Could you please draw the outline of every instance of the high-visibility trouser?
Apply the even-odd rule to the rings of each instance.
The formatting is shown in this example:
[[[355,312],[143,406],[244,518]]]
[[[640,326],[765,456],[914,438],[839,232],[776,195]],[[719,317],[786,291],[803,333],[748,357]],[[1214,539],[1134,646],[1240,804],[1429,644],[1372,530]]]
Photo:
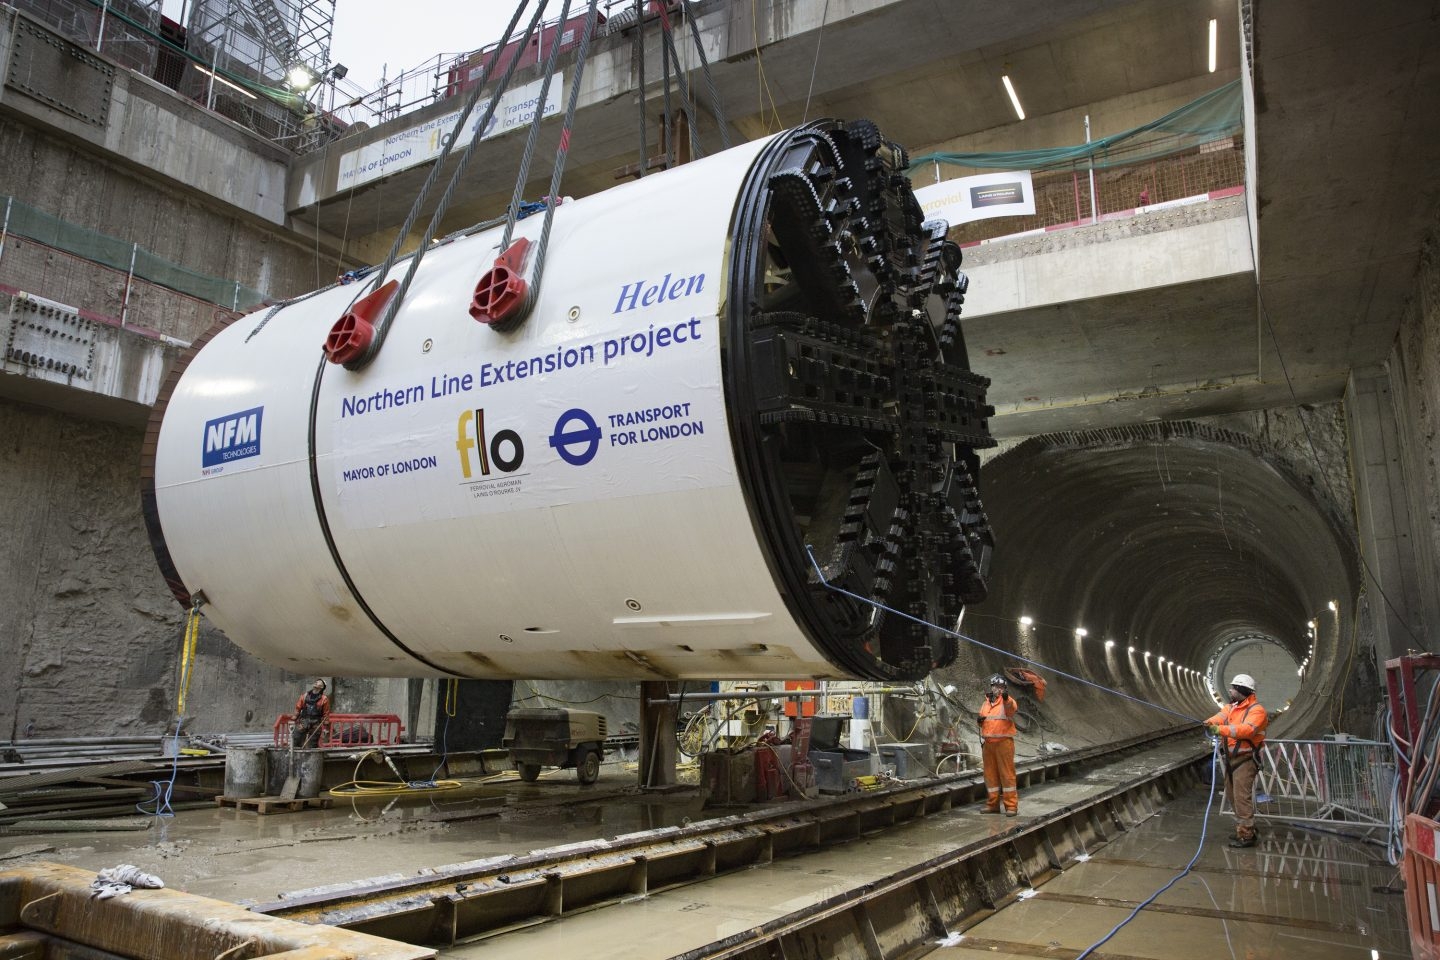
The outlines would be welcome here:
[[[1018,796],[1014,760],[1014,741],[1012,737],[982,738],[982,755],[985,781],[987,789],[987,809],[998,810],[1002,801],[1006,810],[1013,811],[1018,810]]]
[[[1255,805],[1255,784],[1258,771],[1256,754],[1252,751],[1245,751],[1240,753],[1227,757],[1226,788],[1235,817],[1237,838],[1247,839],[1255,835],[1254,819]]]

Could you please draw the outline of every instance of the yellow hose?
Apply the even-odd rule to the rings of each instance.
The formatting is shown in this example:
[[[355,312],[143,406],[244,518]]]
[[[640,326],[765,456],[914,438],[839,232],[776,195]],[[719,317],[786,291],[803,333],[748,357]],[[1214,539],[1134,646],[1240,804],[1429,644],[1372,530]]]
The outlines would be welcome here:
[[[332,788],[328,792],[333,796],[349,797],[354,796],[392,796],[450,791],[462,788],[465,784],[456,780],[443,780],[428,782],[421,786],[391,781],[363,781],[353,780]]]

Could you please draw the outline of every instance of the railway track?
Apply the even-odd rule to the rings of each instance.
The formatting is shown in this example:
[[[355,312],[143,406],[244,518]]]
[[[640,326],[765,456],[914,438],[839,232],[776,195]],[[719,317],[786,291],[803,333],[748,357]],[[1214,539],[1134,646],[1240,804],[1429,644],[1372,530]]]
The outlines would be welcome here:
[[[747,868],[826,849],[983,800],[985,786],[977,774],[962,774],[875,792],[765,809],[669,828],[442,867],[421,876],[356,882],[290,894],[251,909],[270,916],[335,926],[410,943],[444,947],[624,903]],[[1188,727],[1024,763],[1018,770],[1022,792],[1043,783],[1074,783],[1074,800],[1036,816],[1027,816],[1000,832],[968,840],[957,835],[955,847],[729,937],[681,950],[683,958],[807,955],[805,946],[851,939],[870,957],[904,954],[906,939],[918,942],[977,921],[1158,810],[1177,789],[1194,782],[1202,752]],[[1145,757],[1117,783],[1114,777],[1091,777],[1128,757]]]

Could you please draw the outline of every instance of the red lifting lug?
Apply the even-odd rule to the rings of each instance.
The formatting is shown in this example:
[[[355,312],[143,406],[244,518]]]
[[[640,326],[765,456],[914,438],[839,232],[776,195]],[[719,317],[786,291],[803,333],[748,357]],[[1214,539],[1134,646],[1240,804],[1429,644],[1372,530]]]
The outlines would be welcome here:
[[[399,287],[399,281],[392,280],[355,303],[333,326],[324,343],[324,350],[329,361],[336,364],[347,364],[361,357],[369,347],[375,336],[375,320],[382,312]]]
[[[515,319],[524,302],[528,287],[521,271],[530,243],[530,239],[522,238],[512,243],[496,260],[494,266],[482,276],[477,284],[469,313],[478,322],[503,328],[509,322]]]

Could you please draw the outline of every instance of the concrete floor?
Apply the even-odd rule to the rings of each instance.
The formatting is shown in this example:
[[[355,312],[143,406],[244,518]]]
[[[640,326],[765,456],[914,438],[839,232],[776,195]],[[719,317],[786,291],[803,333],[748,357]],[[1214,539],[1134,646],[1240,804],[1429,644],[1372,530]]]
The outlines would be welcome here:
[[[1255,849],[1237,850],[1227,847],[1230,820],[1215,813],[1204,820],[1204,795],[1185,797],[1136,830],[1115,840],[1088,862],[1077,865],[1039,889],[1034,897],[1020,900],[966,932],[957,944],[934,951],[957,960],[983,955],[993,960],[1082,951],[1124,920],[1138,904],[1175,877],[1194,854],[1203,827],[1209,827],[1204,849],[1194,868],[1096,952],[1108,957],[1240,959],[1355,960],[1378,950],[1381,958],[1410,958],[1403,897],[1395,869],[1385,863],[1381,847],[1294,828],[1263,828],[1263,839]]]
[[[1098,952],[1111,957],[1357,958],[1376,948],[1384,958],[1409,957],[1402,895],[1377,890],[1400,884],[1378,846],[1295,828],[1265,828],[1261,845],[1248,851],[1227,848],[1230,820],[1216,810],[1205,820],[1206,788],[1198,788],[1132,831],[936,951],[958,957],[1074,956],[1123,920],[1134,907],[1180,871],[1209,831],[1197,866]],[[187,811],[142,833],[39,835],[0,843],[0,866],[48,859],[94,869],[130,861],[188,892],[244,903],[347,880],[413,874],[428,867],[675,824],[705,816],[694,793],[641,798],[633,790],[634,771],[609,763],[596,787],[580,788],[569,771],[554,771],[532,786],[508,778],[418,803],[338,802],[331,810],[264,816],[228,809]],[[933,856],[938,850],[1014,824],[969,808],[901,825],[877,837],[855,842],[447,949],[446,957],[512,957],[665,958],[741,931]],[[1148,756],[1119,761],[1077,781],[1044,784],[1022,791],[1022,816],[1055,811],[1083,794],[1121,782],[1158,758]],[[607,800],[576,803],[603,793]]]
[[[934,951],[938,956],[1008,958],[1075,955],[1105,935],[1140,903],[1180,872],[1207,835],[1196,867],[1097,953],[1110,957],[1299,960],[1356,960],[1375,948],[1383,959],[1410,957],[1402,896],[1396,870],[1386,864],[1380,846],[1297,828],[1264,826],[1261,845],[1244,851],[1228,848],[1232,819],[1219,813],[1219,796],[1208,820],[1204,817],[1209,788],[1197,788],[1133,831],[1117,838],[1083,862]],[[485,939],[445,951],[446,956],[494,960],[585,955],[590,960],[660,960],[750,928],[930,858],[942,847],[1006,829],[1007,822],[970,808],[901,825],[879,837],[753,868],[632,902]],[[1022,792],[1021,815],[1047,813],[1076,800],[1077,795],[1130,775],[1135,761],[1121,761],[1111,770],[1091,773],[1082,783],[1051,783]],[[1397,893],[1378,893],[1372,888],[1393,886]]]
[[[536,784],[521,783],[514,774],[452,792],[402,799],[336,800],[330,809],[265,815],[232,808],[185,810],[173,818],[156,818],[148,831],[18,835],[0,839],[0,869],[40,859],[96,870],[127,861],[161,877],[173,889],[243,904],[274,901],[282,894],[344,881],[393,875],[413,875],[430,867],[672,825],[701,817],[701,801],[696,793],[639,797],[633,761],[605,763],[599,782],[589,788],[578,785],[573,770],[547,770]],[[602,795],[610,799],[581,803]]]

